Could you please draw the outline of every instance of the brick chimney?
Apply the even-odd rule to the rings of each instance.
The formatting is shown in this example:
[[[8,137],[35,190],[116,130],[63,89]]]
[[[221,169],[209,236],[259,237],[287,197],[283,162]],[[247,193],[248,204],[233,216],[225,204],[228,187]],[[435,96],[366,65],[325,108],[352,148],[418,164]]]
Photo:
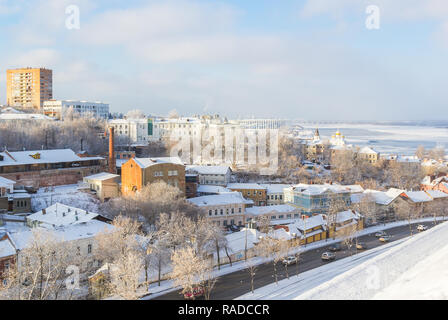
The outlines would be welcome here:
[[[116,172],[116,162],[114,148],[114,129],[115,128],[111,127],[109,129],[109,158],[108,162],[109,166],[109,172],[115,174]]]

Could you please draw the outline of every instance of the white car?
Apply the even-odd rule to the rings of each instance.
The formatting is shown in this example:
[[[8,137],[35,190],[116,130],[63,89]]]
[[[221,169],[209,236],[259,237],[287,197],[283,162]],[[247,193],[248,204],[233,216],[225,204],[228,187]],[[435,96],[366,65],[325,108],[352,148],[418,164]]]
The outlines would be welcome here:
[[[335,260],[336,256],[334,253],[330,252],[324,252],[321,257],[322,260],[327,261]]]
[[[424,231],[428,229],[428,227],[424,225],[421,225],[421,224],[417,226],[417,230],[420,231]]]
[[[284,258],[282,262],[284,264],[289,266],[289,265],[297,263],[297,258],[294,256],[289,256],[285,258]]]
[[[380,238],[387,235],[386,232],[382,231],[378,231],[380,232],[375,233],[375,237]]]

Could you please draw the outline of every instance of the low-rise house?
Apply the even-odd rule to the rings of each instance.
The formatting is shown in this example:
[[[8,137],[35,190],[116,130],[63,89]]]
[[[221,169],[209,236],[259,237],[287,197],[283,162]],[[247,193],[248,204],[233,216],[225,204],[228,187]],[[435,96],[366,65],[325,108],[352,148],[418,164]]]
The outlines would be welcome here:
[[[302,245],[322,240],[327,238],[327,229],[328,231],[326,216],[320,214],[314,216],[296,220],[294,223],[288,224],[286,226],[288,231],[293,234],[300,235]]]
[[[334,221],[328,221],[329,229],[329,237],[334,237],[338,235],[338,233],[344,232],[345,229],[350,228],[356,228],[358,231],[364,229],[364,220],[361,215],[357,212],[353,210],[347,210],[337,213],[334,218]]]
[[[12,241],[8,233],[6,232],[0,232],[0,281],[6,281],[5,277],[5,273],[15,264],[16,258],[16,250]]]
[[[188,199],[186,200],[204,210],[206,216],[219,226],[227,227],[232,225],[239,226],[244,226],[246,222],[246,217],[245,213],[246,203],[240,192],[231,192],[217,195],[204,196]]]
[[[297,207],[286,204],[281,205],[263,206],[255,206],[250,208],[246,208],[246,213],[247,219],[256,219],[260,216],[268,216],[273,224],[275,220],[296,219],[300,218],[300,211]]]
[[[132,158],[122,165],[121,170],[122,194],[125,195],[138,191],[148,184],[159,181],[163,181],[179,189],[184,196],[185,194],[185,167],[182,162],[178,157],[163,157],[159,158]]]
[[[203,185],[213,185],[226,186],[230,181],[231,173],[232,171],[229,166],[214,166],[192,165],[188,165],[186,168],[186,173],[198,174],[199,178],[199,183]]]
[[[198,195],[197,188],[198,190],[199,176],[196,174],[185,174],[185,194],[186,198],[190,198],[197,197]]]
[[[99,214],[73,207],[72,207],[59,203],[54,204],[54,205],[30,215],[26,217],[26,222],[29,227],[44,227],[48,229],[52,229],[60,227],[66,227],[71,225],[75,225],[95,220],[103,222],[110,222],[111,220]]]
[[[437,177],[437,178],[433,176],[427,176],[422,180],[421,185],[421,189],[424,190],[438,190],[448,194],[448,176],[444,175],[444,176]]]
[[[197,189],[197,196],[214,195],[225,193],[233,192],[229,189],[221,186],[207,185],[199,185]]]
[[[91,191],[95,192],[96,196],[102,201],[106,201],[119,195],[119,181],[120,177],[119,175],[106,172],[102,172],[97,174],[84,177],[83,182],[88,186]]]
[[[373,164],[377,163],[380,158],[380,153],[371,148],[367,146],[362,148],[361,148],[358,153],[358,157],[365,160],[366,161],[371,164]]]
[[[253,200],[255,206],[265,206],[267,202],[266,197],[267,199],[267,191],[266,187],[256,183],[231,183],[226,186],[229,190],[240,192],[245,198]]]
[[[351,195],[354,194],[363,192],[363,188],[358,185],[348,185],[326,184],[300,184],[284,189],[284,195],[286,204],[291,204],[299,208],[302,214],[309,216],[319,214],[326,214],[332,201],[340,200],[345,202],[348,208],[351,204]]]
[[[390,221],[394,219],[394,206],[401,193],[405,191],[400,189],[390,188],[387,192],[375,190],[367,189],[361,194],[351,194],[352,207],[357,210],[361,210],[365,209],[360,204],[361,201],[372,202],[375,204],[373,208],[375,213],[372,217],[372,212],[366,213],[360,211],[360,213],[366,215],[366,223],[372,222],[383,222]]]
[[[97,173],[103,170],[105,166],[105,159],[101,157],[81,157],[73,151],[69,149],[57,149],[53,150],[42,150],[26,151],[10,152],[6,150],[0,153],[0,175],[7,179],[14,180],[17,184],[25,186],[32,186],[36,188],[44,186],[51,186],[71,184],[76,184],[85,176]]]
[[[31,212],[31,197],[27,191],[23,189],[14,189],[15,181],[1,177],[0,178],[0,213],[12,213],[16,214],[23,213],[27,213]]]
[[[288,184],[259,184],[262,186],[266,188],[267,204],[268,206],[275,205],[283,204],[285,203],[284,198],[284,189],[292,186]]]
[[[96,220],[91,220],[89,221],[50,228],[52,235],[65,246],[66,244],[68,250],[74,254],[79,254],[82,258],[83,256],[84,264],[80,267],[85,268],[88,264],[99,265],[94,257],[94,252],[96,244],[95,238],[99,233],[113,230],[113,226],[104,222]],[[10,234],[11,239],[14,244],[17,254],[18,267],[22,266],[25,261],[22,251],[29,246],[33,238],[33,230],[30,230],[13,233]],[[42,230],[48,230],[45,226]]]

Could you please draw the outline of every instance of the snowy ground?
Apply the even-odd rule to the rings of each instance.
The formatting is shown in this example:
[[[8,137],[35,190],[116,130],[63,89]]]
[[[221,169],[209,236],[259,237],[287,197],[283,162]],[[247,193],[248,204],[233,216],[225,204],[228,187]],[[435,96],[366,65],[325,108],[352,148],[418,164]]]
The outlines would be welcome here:
[[[448,299],[448,223],[443,223],[431,229],[408,238],[402,239],[357,255],[336,261],[324,266],[305,272],[297,277],[280,281],[278,285],[272,284],[255,290],[254,294],[250,293],[243,295],[238,299],[289,299],[303,300],[308,299],[343,299],[347,300],[370,299]]]
[[[57,202],[92,212],[98,212],[100,201],[92,195],[82,191],[78,190],[78,185],[75,184],[71,185],[66,185],[51,187],[46,187],[41,188],[34,194],[32,194],[31,201],[31,207],[33,212],[36,212],[48,207]]]

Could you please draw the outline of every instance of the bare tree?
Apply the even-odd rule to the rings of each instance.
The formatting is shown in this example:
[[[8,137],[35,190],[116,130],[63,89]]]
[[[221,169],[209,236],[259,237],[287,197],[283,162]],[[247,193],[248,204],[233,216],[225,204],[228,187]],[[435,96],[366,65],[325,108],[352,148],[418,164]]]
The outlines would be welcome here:
[[[181,294],[193,293],[193,290],[200,286],[206,276],[203,274],[209,272],[209,264],[202,256],[198,255],[194,248],[188,246],[179,249],[173,252],[171,257],[172,265],[172,271],[170,277],[174,282],[175,285],[182,287]]]
[[[68,276],[66,272],[68,266],[73,265],[79,266],[82,261],[80,256],[73,253],[77,251],[72,242],[64,242],[52,232],[41,229],[33,229],[31,237],[26,248],[20,251],[17,263],[11,266],[5,277],[5,281],[6,285],[0,293],[0,297],[4,295],[4,298],[20,300],[56,300],[61,297],[63,299],[70,299],[74,290],[67,286],[65,281]]]
[[[398,219],[407,220],[409,228],[410,233],[411,237],[413,235],[412,224],[412,220],[416,217],[416,213],[413,207],[405,200],[400,198],[399,200],[394,203],[393,207],[395,214]]]
[[[132,218],[121,216],[117,216],[113,222],[113,230],[106,230],[100,233],[95,237],[98,244],[95,253],[98,259],[111,265],[110,272],[110,283],[111,293],[116,294],[125,299],[136,299],[138,296],[137,290],[140,282],[140,277],[144,268],[144,261],[146,258],[146,251],[142,249],[146,239],[141,236],[141,224]]]
[[[250,259],[245,262],[245,264],[246,268],[250,276],[251,290],[252,293],[254,293],[254,279],[257,269],[257,265],[254,259]]]
[[[335,195],[330,199],[329,203],[328,212],[328,224],[330,228],[333,228],[333,239],[335,239],[336,235],[336,225],[337,215],[341,212],[346,211],[348,207],[347,203],[341,198],[336,195]]]

